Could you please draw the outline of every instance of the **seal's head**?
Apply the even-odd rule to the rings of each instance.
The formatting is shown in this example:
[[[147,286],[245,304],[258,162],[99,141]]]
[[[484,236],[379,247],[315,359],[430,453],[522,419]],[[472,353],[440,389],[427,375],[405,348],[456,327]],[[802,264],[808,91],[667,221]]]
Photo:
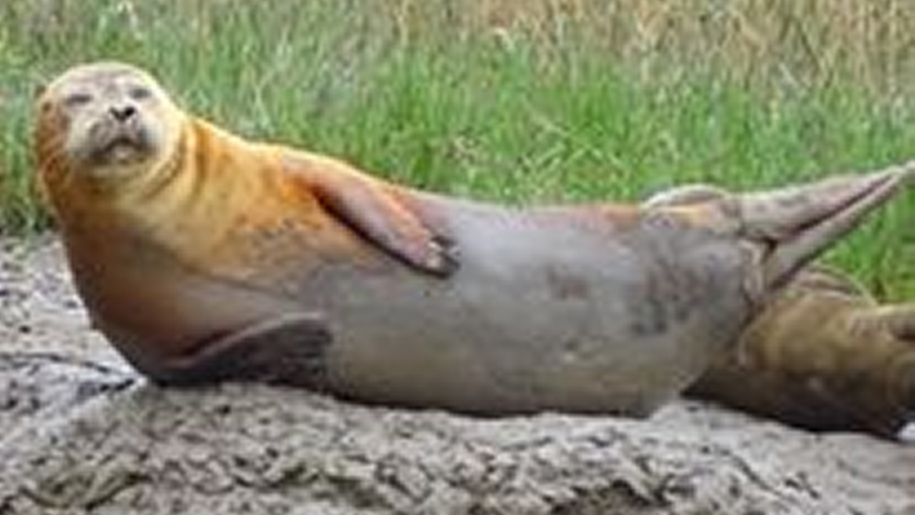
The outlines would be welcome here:
[[[131,177],[153,168],[173,155],[181,134],[182,114],[154,78],[134,66],[116,62],[100,62],[72,67],[49,84],[38,100],[38,118],[36,122],[36,156],[40,168],[76,175],[98,181]]]

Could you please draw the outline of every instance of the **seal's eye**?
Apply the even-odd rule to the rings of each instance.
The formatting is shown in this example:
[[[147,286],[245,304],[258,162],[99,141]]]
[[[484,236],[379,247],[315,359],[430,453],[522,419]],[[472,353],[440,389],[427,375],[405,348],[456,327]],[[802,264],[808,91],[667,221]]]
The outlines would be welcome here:
[[[74,107],[81,106],[87,104],[92,101],[92,96],[87,93],[73,93],[65,97],[63,102],[66,107]]]
[[[128,94],[132,99],[137,100],[144,100],[149,98],[152,96],[152,92],[149,88],[142,86],[133,86],[128,89]]]

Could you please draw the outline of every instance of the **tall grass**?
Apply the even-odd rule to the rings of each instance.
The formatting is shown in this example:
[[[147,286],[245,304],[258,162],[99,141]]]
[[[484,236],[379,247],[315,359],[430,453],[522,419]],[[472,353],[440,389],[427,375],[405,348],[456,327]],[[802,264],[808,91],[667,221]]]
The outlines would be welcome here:
[[[605,199],[633,200],[659,189],[690,181],[709,181],[733,188],[773,186],[835,172],[873,168],[915,156],[915,3],[904,0],[509,0],[120,0],[7,0],[0,9],[0,232],[39,230],[48,224],[31,188],[29,141],[30,105],[39,84],[74,63],[103,58],[127,60],[153,70],[187,108],[247,136],[281,141],[344,157],[373,172],[423,188],[508,202],[560,202]],[[828,257],[892,298],[915,297],[915,206],[910,196],[885,211]]]

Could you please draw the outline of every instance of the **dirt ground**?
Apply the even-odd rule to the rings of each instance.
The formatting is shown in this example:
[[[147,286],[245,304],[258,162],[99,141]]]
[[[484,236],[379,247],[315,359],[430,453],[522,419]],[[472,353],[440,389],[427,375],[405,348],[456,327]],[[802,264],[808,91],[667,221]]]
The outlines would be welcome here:
[[[701,403],[678,401],[646,421],[551,414],[500,419],[473,419],[436,411],[409,411],[352,405],[298,390],[239,384],[186,391],[167,390],[148,385],[131,371],[91,327],[69,280],[58,243],[50,236],[30,241],[0,240],[0,514],[292,513],[567,514],[915,514],[915,444],[883,441],[859,434],[816,435]]]

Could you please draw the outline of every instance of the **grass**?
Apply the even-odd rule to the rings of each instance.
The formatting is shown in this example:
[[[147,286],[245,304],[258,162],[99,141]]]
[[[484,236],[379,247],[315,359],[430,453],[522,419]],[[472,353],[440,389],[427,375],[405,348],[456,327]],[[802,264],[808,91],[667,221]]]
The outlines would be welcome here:
[[[9,0],[0,7],[0,232],[36,232],[49,224],[31,188],[29,141],[31,101],[41,83],[74,63],[101,58],[122,58],[153,70],[189,109],[247,136],[280,141],[344,157],[375,173],[423,188],[505,202],[561,202],[603,199],[635,200],[651,192],[685,182],[708,181],[734,188],[774,186],[836,172],[872,169],[915,156],[915,4],[903,0],[729,0],[325,0],[299,1],[189,0]],[[896,202],[827,257],[889,298],[915,298],[915,203],[910,195]]]

